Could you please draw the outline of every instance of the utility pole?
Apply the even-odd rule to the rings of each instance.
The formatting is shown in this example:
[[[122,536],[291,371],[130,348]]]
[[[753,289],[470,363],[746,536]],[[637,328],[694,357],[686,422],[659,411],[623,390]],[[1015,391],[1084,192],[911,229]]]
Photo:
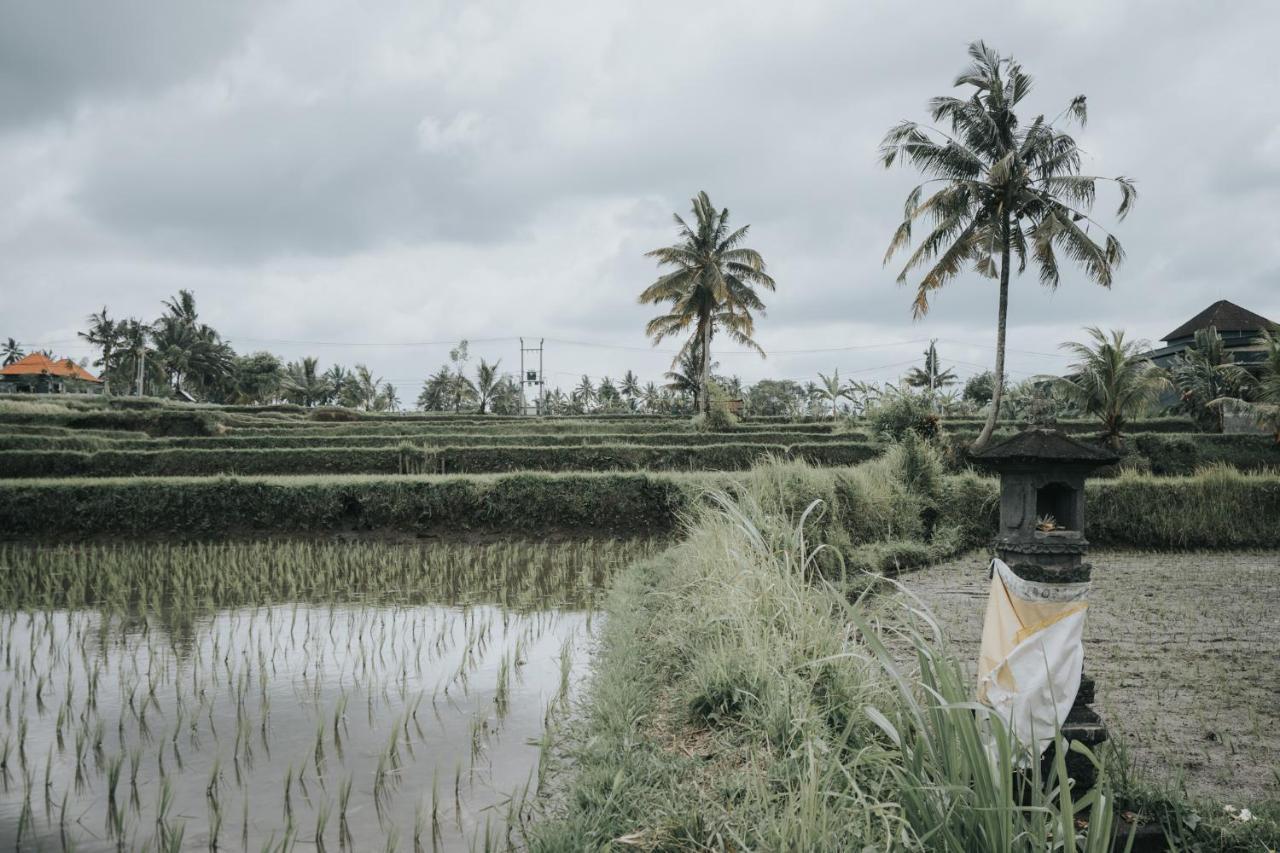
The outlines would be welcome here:
[[[143,390],[145,361],[145,353],[146,351],[145,346],[137,349],[138,360],[137,377],[136,376],[137,387],[136,396],[142,397],[144,394]]]
[[[521,352],[520,356],[521,370],[521,415],[530,415],[529,407],[526,397],[526,386],[537,391],[533,408],[534,414],[541,415],[545,414],[545,390],[543,366],[544,339],[539,339],[537,346],[525,346],[525,339],[521,336],[520,341]],[[533,353],[537,353],[537,369],[532,369]],[[526,363],[526,354],[529,355]]]

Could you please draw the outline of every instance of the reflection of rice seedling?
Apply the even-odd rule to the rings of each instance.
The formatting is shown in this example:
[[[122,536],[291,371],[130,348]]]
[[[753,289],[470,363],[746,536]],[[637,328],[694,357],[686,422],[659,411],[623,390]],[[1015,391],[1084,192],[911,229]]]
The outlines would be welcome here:
[[[57,820],[67,849],[75,848],[87,814],[102,821],[97,837],[124,849],[166,850],[184,843],[187,829],[210,846],[259,849],[297,843],[300,832],[322,848],[336,812],[340,847],[370,849],[413,833],[415,849],[442,844],[456,831],[441,819],[439,779],[454,762],[457,835],[483,832],[466,815],[486,812],[503,777],[463,786],[462,762],[500,747],[515,756],[532,749],[523,738],[496,740],[493,718],[525,713],[521,679],[537,671],[536,693],[556,685],[555,650],[568,624],[539,608],[588,602],[599,573],[579,571],[578,563],[623,546],[556,545],[412,546],[279,542],[202,545],[94,545],[71,548],[24,548],[0,543],[0,720],[0,776],[11,788],[0,792],[0,805],[22,824],[23,843]],[[242,800],[237,831],[228,830],[227,793],[239,787]],[[44,816],[23,815],[22,801],[44,801]],[[353,727],[348,712],[352,695],[366,706]],[[496,669],[493,705],[479,683]],[[27,759],[46,752],[43,779]],[[427,761],[431,763],[431,805],[427,812]],[[354,787],[354,778],[372,779],[374,789]],[[419,713],[428,697],[436,719]],[[249,793],[261,803],[251,821]],[[532,755],[514,763],[532,772]],[[415,802],[410,826],[406,796]]]

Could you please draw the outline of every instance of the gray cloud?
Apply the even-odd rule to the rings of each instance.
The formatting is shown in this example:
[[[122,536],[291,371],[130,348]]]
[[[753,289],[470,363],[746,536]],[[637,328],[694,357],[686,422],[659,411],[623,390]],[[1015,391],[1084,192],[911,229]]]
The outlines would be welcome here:
[[[780,284],[759,329],[770,360],[726,352],[721,365],[747,376],[805,376],[834,367],[890,379],[934,336],[964,375],[989,362],[995,304],[990,283],[967,275],[940,294],[926,319],[910,320],[910,293],[880,261],[914,174],[874,163],[879,136],[900,118],[922,118],[928,97],[945,92],[976,36],[1017,55],[1038,80],[1030,108],[1054,114],[1076,93],[1088,93],[1092,122],[1079,134],[1093,171],[1136,176],[1143,196],[1131,219],[1116,228],[1130,256],[1110,293],[1069,274],[1054,294],[1028,276],[1015,284],[1011,333],[1014,369],[1028,375],[1061,364],[1053,349],[1085,325],[1123,326],[1139,337],[1156,338],[1215,298],[1230,298],[1264,314],[1279,315],[1280,244],[1268,229],[1280,176],[1280,124],[1269,40],[1280,24],[1280,9],[1261,0],[1218,8],[1195,3],[939,4],[909,10],[888,4],[650,4],[390,3],[373,6],[317,0],[278,4],[86,4],[72,13],[34,2],[9,4],[0,36],[0,246],[5,334],[79,353],[72,338],[84,314],[106,302],[117,312],[153,316],[162,298],[182,286],[196,289],[203,311],[242,348],[369,363],[387,378],[410,383],[443,360],[447,347],[334,346],[283,341],[376,343],[532,336],[614,344],[615,350],[556,343],[548,365],[562,382],[579,373],[662,372],[671,356],[647,350],[636,293],[657,274],[642,252],[672,239],[670,216],[702,188],[747,224]],[[476,345],[486,357],[518,358],[512,341]]]

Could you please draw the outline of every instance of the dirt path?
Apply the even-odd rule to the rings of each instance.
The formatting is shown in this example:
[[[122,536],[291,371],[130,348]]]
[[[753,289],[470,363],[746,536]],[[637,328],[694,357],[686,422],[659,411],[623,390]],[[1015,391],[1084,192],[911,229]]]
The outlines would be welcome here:
[[[1091,556],[1094,584],[1085,638],[1085,668],[1097,681],[1097,704],[1114,733],[1121,733],[1143,775],[1160,780],[1183,780],[1188,791],[1238,805],[1280,795],[1280,552],[1250,553],[1228,552],[1154,553],[1095,551]],[[975,661],[988,583],[985,554],[973,554],[901,577],[903,582],[930,605],[962,658]]]

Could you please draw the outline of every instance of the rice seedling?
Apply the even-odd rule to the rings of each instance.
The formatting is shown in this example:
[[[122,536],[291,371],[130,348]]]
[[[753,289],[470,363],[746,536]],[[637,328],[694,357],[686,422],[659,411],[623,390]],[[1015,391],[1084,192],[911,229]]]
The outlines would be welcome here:
[[[173,850],[197,836],[212,849],[228,847],[227,796],[239,797],[238,843],[245,849],[290,847],[313,832],[315,845],[358,849],[412,842],[415,848],[450,846],[480,832],[486,808],[505,801],[506,787],[533,774],[540,748],[522,738],[494,739],[505,724],[538,725],[544,695],[562,692],[564,650],[578,641],[598,586],[614,568],[655,549],[649,542],[412,546],[360,543],[277,542],[32,548],[0,544],[0,669],[7,725],[0,727],[0,777],[17,781],[0,793],[0,810],[11,805],[26,845],[71,847],[91,841],[87,825],[119,849]],[[443,822],[439,779],[454,769],[453,822]],[[479,757],[491,753],[491,772],[477,773]],[[43,752],[43,776],[28,764]]]

